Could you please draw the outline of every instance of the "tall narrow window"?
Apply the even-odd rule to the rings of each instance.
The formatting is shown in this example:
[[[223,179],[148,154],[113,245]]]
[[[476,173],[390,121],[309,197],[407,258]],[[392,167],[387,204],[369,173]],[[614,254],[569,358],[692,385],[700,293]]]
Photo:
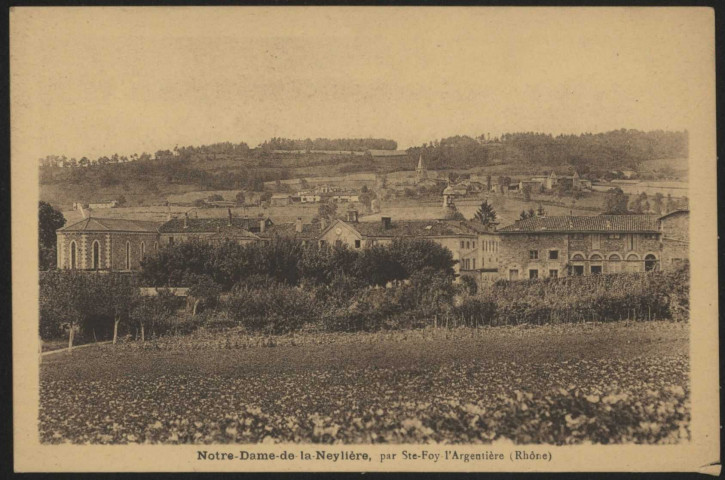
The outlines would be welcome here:
[[[600,234],[592,234],[592,249],[597,250],[601,249],[601,238]]]
[[[98,241],[94,241],[92,247],[92,269],[96,270],[100,269],[100,244]]]
[[[126,270],[130,270],[131,268],[131,251],[130,242],[127,241],[126,246]]]
[[[72,241],[70,245],[70,268],[72,269],[76,269],[77,267],[77,250],[75,241]]]
[[[145,243],[143,242],[141,242],[140,247],[140,259],[143,260],[144,260],[145,256]]]

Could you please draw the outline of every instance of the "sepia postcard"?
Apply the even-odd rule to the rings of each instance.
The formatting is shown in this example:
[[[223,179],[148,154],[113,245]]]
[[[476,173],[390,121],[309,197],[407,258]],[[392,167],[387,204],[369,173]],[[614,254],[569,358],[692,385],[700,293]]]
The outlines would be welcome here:
[[[704,8],[280,7],[15,7],[10,11],[14,450],[15,472],[498,471],[677,471],[719,475],[718,309],[714,10]]]

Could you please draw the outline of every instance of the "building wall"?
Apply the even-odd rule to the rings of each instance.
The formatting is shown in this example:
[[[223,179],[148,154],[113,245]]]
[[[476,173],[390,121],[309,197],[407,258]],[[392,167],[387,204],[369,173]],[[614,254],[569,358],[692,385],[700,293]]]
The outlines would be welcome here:
[[[616,273],[624,271],[636,272],[645,270],[645,257],[652,254],[658,263],[662,260],[662,245],[659,234],[568,234],[551,232],[547,233],[501,235],[501,267],[499,271],[501,278],[511,279],[511,270],[517,270],[519,279],[530,278],[530,270],[537,270],[539,278],[551,276],[549,270],[557,270],[556,276],[564,276],[580,272],[584,275],[590,275],[595,269],[600,268],[601,273]],[[558,259],[551,259],[549,253],[553,250],[558,250]],[[531,251],[536,251],[536,259],[531,258]],[[573,268],[569,272],[569,264]],[[618,258],[619,262],[612,259]]]
[[[355,230],[346,224],[342,223],[337,223],[319,238],[321,244],[323,242],[332,246],[334,246],[339,241],[341,245],[345,245],[354,250],[356,245],[355,240],[360,241],[360,248],[363,248],[367,245],[364,245],[363,237]],[[338,233],[338,228],[339,230],[339,236]]]
[[[490,269],[498,268],[500,263],[501,241],[501,236],[492,233],[490,234],[479,234],[477,244],[479,256],[478,264],[479,268]]]
[[[663,238],[670,239],[674,239],[689,242],[689,212],[683,212],[677,212],[664,217],[661,220],[661,227]]]
[[[126,247],[127,241],[129,246],[130,270],[139,270],[142,257],[141,245],[144,244],[144,255],[148,256],[154,252],[154,244],[159,240],[156,233],[97,232],[58,232],[57,252],[58,256],[58,269],[71,269],[71,250],[74,243],[76,247],[76,263],[75,268],[81,270],[89,270],[96,269],[101,270],[124,271],[128,270],[126,263]],[[93,255],[93,245],[98,241],[99,264],[94,266]]]
[[[661,265],[663,270],[675,269],[689,259],[689,212],[678,212],[661,218],[662,240],[663,245]]]
[[[566,276],[566,267],[568,255],[568,243],[566,234],[528,234],[500,235],[500,265],[499,272],[500,278],[509,279],[530,279],[529,271],[538,270],[538,279],[550,276],[549,270],[557,270],[557,276]],[[549,250],[558,250],[558,260],[549,259]],[[531,259],[530,251],[536,251],[538,258]]]
[[[469,261],[475,258],[475,268],[480,268],[480,247],[479,240],[475,234],[468,235],[439,237],[421,237],[434,242],[449,249],[453,255],[453,259],[459,262],[455,265],[454,269],[457,273],[461,271],[462,261],[468,259]],[[367,248],[373,245],[389,245],[395,240],[391,237],[373,237],[363,236],[354,229],[354,225],[350,225],[339,223],[335,225],[319,238],[319,241],[334,246],[338,240],[342,245],[346,245],[350,248],[356,250],[356,240],[360,242],[360,248]],[[470,268],[473,268],[473,262],[469,262]],[[460,242],[464,242],[462,247]],[[340,233],[337,232],[339,227]]]

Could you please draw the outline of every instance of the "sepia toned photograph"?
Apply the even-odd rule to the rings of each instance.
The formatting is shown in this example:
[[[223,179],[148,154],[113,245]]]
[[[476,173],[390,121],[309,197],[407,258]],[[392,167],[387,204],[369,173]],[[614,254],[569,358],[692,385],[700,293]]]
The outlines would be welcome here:
[[[370,8],[107,8],[15,8],[11,15],[11,81],[13,88],[13,163],[27,169],[22,197],[31,235],[22,243],[29,253],[19,268],[36,299],[23,302],[23,348],[33,365],[24,440],[45,448],[168,446],[187,447],[179,468],[212,468],[223,459],[231,469],[306,469],[323,462],[327,470],[528,469],[567,457],[556,448],[572,446],[697,447],[716,464],[718,413],[697,416],[693,407],[693,372],[708,369],[692,353],[697,338],[717,336],[717,263],[697,256],[714,246],[714,224],[700,228],[696,221],[716,211],[714,125],[692,105],[701,102],[714,110],[714,47],[711,26],[710,10],[653,8],[624,9]],[[693,298],[693,284],[715,278],[702,296]],[[717,401],[717,352],[711,384]],[[716,437],[703,438],[696,421]]]

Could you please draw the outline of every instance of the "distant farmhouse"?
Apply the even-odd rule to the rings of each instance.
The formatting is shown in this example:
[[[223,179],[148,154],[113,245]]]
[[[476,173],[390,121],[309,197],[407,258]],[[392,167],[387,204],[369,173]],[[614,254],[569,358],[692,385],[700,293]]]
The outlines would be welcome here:
[[[569,176],[557,175],[553,170],[550,174],[533,176],[530,180],[520,180],[518,188],[522,192],[526,186],[530,187],[533,192],[549,191],[557,188],[561,186],[569,190],[592,190],[592,184],[590,180],[581,178],[577,172]]]

